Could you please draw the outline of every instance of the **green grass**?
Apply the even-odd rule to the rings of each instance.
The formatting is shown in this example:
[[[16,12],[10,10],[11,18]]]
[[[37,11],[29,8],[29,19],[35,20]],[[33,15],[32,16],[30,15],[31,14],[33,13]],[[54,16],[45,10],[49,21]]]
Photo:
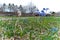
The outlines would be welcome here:
[[[1,27],[0,29],[3,35],[4,34],[4,36],[11,38],[10,37],[19,36],[21,38],[26,40],[28,39],[28,40],[54,40],[57,39],[58,40],[58,37],[55,36],[56,35],[58,36],[57,34],[58,34],[58,30],[56,31],[55,29],[54,30],[50,31],[52,28],[57,28],[60,29],[60,17],[58,17],[56,18],[56,17],[0,17],[0,19],[3,19],[3,18],[8,19],[8,20],[0,20],[0,26]],[[11,20],[9,20],[8,18],[11,18]],[[51,32],[55,30],[55,32]],[[26,36],[26,35],[28,35]],[[3,29],[2,29],[3,28]],[[1,35],[2,36],[2,35]],[[54,37],[53,37],[54,36]],[[26,37],[26,38],[25,38]]]

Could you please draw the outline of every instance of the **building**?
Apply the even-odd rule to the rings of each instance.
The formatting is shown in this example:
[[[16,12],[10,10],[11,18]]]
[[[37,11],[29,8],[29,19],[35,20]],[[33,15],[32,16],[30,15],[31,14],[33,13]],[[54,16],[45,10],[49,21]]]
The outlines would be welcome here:
[[[9,6],[2,7],[4,6],[0,7],[0,16],[18,16],[17,10],[17,8],[15,12],[15,10],[11,8],[11,9],[7,7]]]
[[[60,12],[58,12],[53,15],[55,16],[60,16]]]

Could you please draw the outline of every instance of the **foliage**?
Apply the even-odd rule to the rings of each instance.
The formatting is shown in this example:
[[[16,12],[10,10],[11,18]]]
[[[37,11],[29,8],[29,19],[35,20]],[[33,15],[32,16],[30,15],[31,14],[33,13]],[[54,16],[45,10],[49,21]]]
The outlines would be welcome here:
[[[58,25],[57,21],[55,17],[25,17],[27,18],[22,17],[21,19],[21,17],[15,18],[13,16],[11,20],[1,20],[0,23],[0,27],[2,28],[2,32],[1,30],[2,34],[4,34],[4,36],[11,38],[9,37],[13,37],[17,36],[15,37],[19,36],[21,38],[26,38],[23,36],[27,35],[29,36],[26,36],[30,38],[28,40],[30,39],[31,40],[53,40],[57,37],[54,35],[57,35],[58,29]],[[27,40],[27,37],[26,39]]]

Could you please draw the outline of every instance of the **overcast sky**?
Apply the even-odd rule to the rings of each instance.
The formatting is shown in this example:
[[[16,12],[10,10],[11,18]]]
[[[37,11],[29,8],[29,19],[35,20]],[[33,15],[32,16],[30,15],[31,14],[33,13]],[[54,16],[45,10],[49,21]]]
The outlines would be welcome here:
[[[9,3],[13,3],[18,5],[23,4],[21,5],[26,5],[30,2],[32,1],[39,9],[39,10],[43,8],[48,8],[53,11],[57,11],[55,12],[60,11],[60,0],[0,0],[0,4],[4,3],[8,4]]]

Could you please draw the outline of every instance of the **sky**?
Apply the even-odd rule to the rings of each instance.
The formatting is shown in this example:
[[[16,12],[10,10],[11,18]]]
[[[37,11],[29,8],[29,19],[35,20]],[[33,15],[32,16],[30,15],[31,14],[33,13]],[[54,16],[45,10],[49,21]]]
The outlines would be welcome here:
[[[34,3],[40,11],[42,8],[48,8],[52,11],[58,12],[59,10],[60,12],[60,0],[0,0],[0,4],[6,3],[6,4],[10,3],[14,3],[14,4],[18,5],[22,4],[20,5],[26,5],[30,2]]]

